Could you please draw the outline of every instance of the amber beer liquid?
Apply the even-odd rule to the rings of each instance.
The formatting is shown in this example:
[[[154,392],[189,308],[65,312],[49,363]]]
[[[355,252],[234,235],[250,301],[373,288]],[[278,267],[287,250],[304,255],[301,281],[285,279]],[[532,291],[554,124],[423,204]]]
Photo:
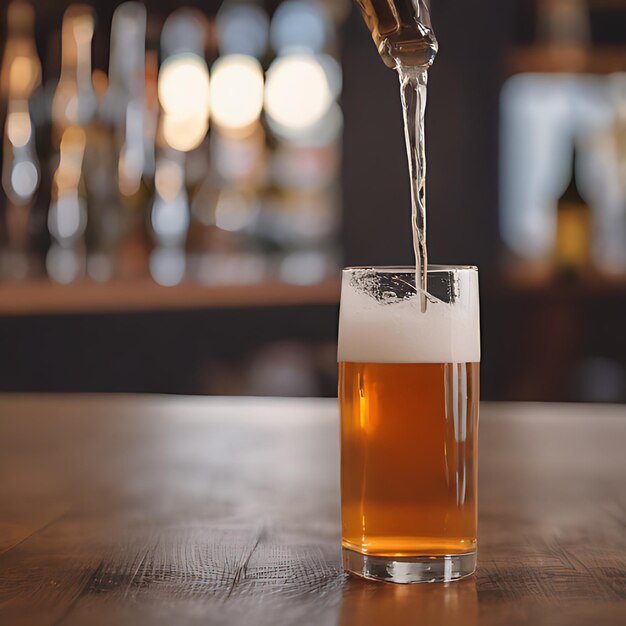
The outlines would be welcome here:
[[[446,364],[440,363],[412,364],[340,363],[342,433],[344,452],[342,470],[344,547],[371,555],[409,557],[474,552],[476,545],[476,417],[478,409],[479,363]],[[453,416],[453,387],[460,382],[467,389],[459,416]]]
[[[451,580],[470,574],[475,570],[477,522],[477,443],[479,384],[478,276],[475,268],[429,267],[429,285],[433,286],[426,312],[422,312],[415,288],[414,268],[346,269],[343,278],[339,342],[339,394],[341,414],[341,440],[342,540],[345,568],[362,576],[400,582]]]

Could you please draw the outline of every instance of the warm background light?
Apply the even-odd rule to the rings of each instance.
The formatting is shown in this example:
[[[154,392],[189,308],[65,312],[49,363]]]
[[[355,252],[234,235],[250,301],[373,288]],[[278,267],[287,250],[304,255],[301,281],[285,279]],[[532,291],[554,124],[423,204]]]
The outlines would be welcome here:
[[[32,132],[30,114],[26,111],[11,111],[7,114],[6,125],[6,136],[14,147],[23,147],[28,143],[31,138]]]
[[[166,113],[178,117],[196,117],[207,113],[209,108],[209,77],[206,65],[202,59],[194,55],[177,55],[166,60],[163,64],[159,73],[158,86],[158,94],[161,105]]]
[[[37,60],[24,56],[17,56],[14,60],[10,68],[9,77],[10,93],[22,97],[28,97],[39,83],[41,74],[41,69]]]
[[[262,68],[260,64],[254,57],[243,55],[230,55],[217,60],[213,67],[211,79],[211,114],[215,124],[227,130],[237,130],[247,128],[259,118],[263,105],[263,97],[264,81]]]
[[[203,59],[193,54],[181,54],[169,58],[164,62],[159,74],[158,83],[158,97],[164,112],[161,124],[163,138],[168,145],[179,151],[190,151],[201,143],[207,133],[210,102],[209,74],[207,66]]]
[[[5,39],[6,43],[0,68],[0,91],[4,97],[24,99],[29,98],[41,81],[41,66],[34,40],[27,36],[34,31],[35,15],[34,8],[26,2],[14,2],[9,3],[7,10],[7,22],[8,30],[16,33],[16,37]],[[2,35],[6,35],[6,29]]]
[[[265,98],[266,111],[272,120],[289,131],[303,131],[317,123],[329,109],[333,100],[326,73],[320,63],[311,55],[291,55],[275,59],[268,71]]]
[[[208,119],[206,115],[191,117],[184,117],[180,118],[166,113],[162,118],[161,123],[163,137],[168,146],[180,151],[186,152],[196,148],[203,140],[208,129]]]

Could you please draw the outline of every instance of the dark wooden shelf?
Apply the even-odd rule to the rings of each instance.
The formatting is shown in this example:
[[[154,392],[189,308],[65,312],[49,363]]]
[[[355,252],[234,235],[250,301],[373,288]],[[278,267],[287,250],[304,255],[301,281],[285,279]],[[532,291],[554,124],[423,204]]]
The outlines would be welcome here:
[[[568,280],[553,276],[541,278],[537,277],[531,277],[525,278],[519,275],[510,277],[510,290],[522,293],[556,291],[581,295],[595,295],[626,294],[626,277],[616,276],[595,275],[581,276],[580,278]]]
[[[622,298],[626,296],[626,276],[611,276],[602,274],[590,273],[576,279],[568,280],[562,279],[550,272],[533,272],[532,268],[527,271],[520,267],[506,271],[497,279],[494,286],[499,294],[510,296],[529,296],[552,297],[575,299],[585,299],[598,297],[605,298],[614,296]]]
[[[626,46],[605,46],[593,48],[587,51],[542,45],[530,45],[516,48],[512,53],[509,64],[510,73],[575,73],[608,74],[626,70]]]
[[[339,280],[329,280],[317,284],[302,286],[275,281],[244,285],[208,286],[187,282],[171,287],[161,286],[147,278],[133,281],[114,281],[102,284],[86,281],[64,286],[45,281],[0,284],[0,315],[74,314],[79,313],[115,313],[149,311],[208,309],[213,308],[236,308],[325,304],[338,304],[340,289]]]
[[[325,304],[334,305],[339,303],[340,286],[339,279],[328,280],[317,284],[301,286],[275,281],[269,281],[246,285],[205,286],[189,282],[170,287],[162,286],[147,278],[138,280],[116,281],[102,284],[89,281],[78,282],[70,285],[61,285],[43,280],[0,284],[0,315],[85,314],[188,310],[219,308],[244,308]],[[493,286],[501,295],[512,296],[552,294],[578,298],[615,295],[621,297],[626,296],[626,277],[589,276],[574,282],[563,282],[550,275],[536,275],[517,271],[507,273],[496,280]]]

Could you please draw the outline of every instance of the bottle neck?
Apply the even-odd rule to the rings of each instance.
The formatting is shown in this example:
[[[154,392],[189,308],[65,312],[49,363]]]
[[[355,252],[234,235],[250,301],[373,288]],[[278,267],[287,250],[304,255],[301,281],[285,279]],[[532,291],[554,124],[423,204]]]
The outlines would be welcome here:
[[[135,6],[121,5],[114,14],[111,32],[111,48],[109,66],[109,79],[111,88],[122,92],[125,99],[131,100],[143,96],[145,43],[146,31],[146,12],[143,6]]]
[[[94,26],[93,15],[88,7],[74,5],[66,11],[63,22],[61,47],[62,55],[62,62],[61,73],[53,104],[53,119],[60,132],[69,125],[83,125],[91,121],[95,113],[97,105],[97,100],[92,80],[91,50]]]
[[[60,82],[69,82],[75,84],[79,92],[92,85],[91,72],[91,48],[93,36],[93,18],[89,15],[81,15],[79,16],[66,18],[63,25],[62,48],[62,66]]]
[[[591,37],[588,6],[585,0],[544,0],[539,6],[538,31],[539,38],[544,43],[554,45],[579,46],[583,47],[589,44]]]
[[[13,2],[9,4],[7,12],[7,23],[8,39],[15,38],[19,38],[32,39],[34,31],[34,23],[35,15],[32,5],[22,2]]]
[[[14,3],[9,4],[7,19],[7,40],[4,49],[1,74],[1,85],[3,95],[8,98],[28,99],[41,80],[41,65],[38,57],[34,40],[34,11],[31,5],[24,3]]]
[[[586,204],[580,193],[577,182],[577,154],[575,146],[572,152],[570,175],[568,184],[559,200],[559,204]]]

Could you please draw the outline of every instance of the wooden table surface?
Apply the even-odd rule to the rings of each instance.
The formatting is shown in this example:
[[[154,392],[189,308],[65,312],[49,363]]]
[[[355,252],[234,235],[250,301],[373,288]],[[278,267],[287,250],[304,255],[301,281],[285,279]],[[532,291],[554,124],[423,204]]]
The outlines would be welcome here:
[[[626,623],[626,453],[626,411],[624,407],[494,404],[481,407],[479,568],[475,576],[456,583],[406,586],[369,582],[343,575],[339,564],[338,419],[335,401],[315,400],[227,399],[121,396],[6,396],[0,396],[0,625],[32,625],[293,625],[384,625],[403,624],[471,626],[481,624],[597,625]]]

